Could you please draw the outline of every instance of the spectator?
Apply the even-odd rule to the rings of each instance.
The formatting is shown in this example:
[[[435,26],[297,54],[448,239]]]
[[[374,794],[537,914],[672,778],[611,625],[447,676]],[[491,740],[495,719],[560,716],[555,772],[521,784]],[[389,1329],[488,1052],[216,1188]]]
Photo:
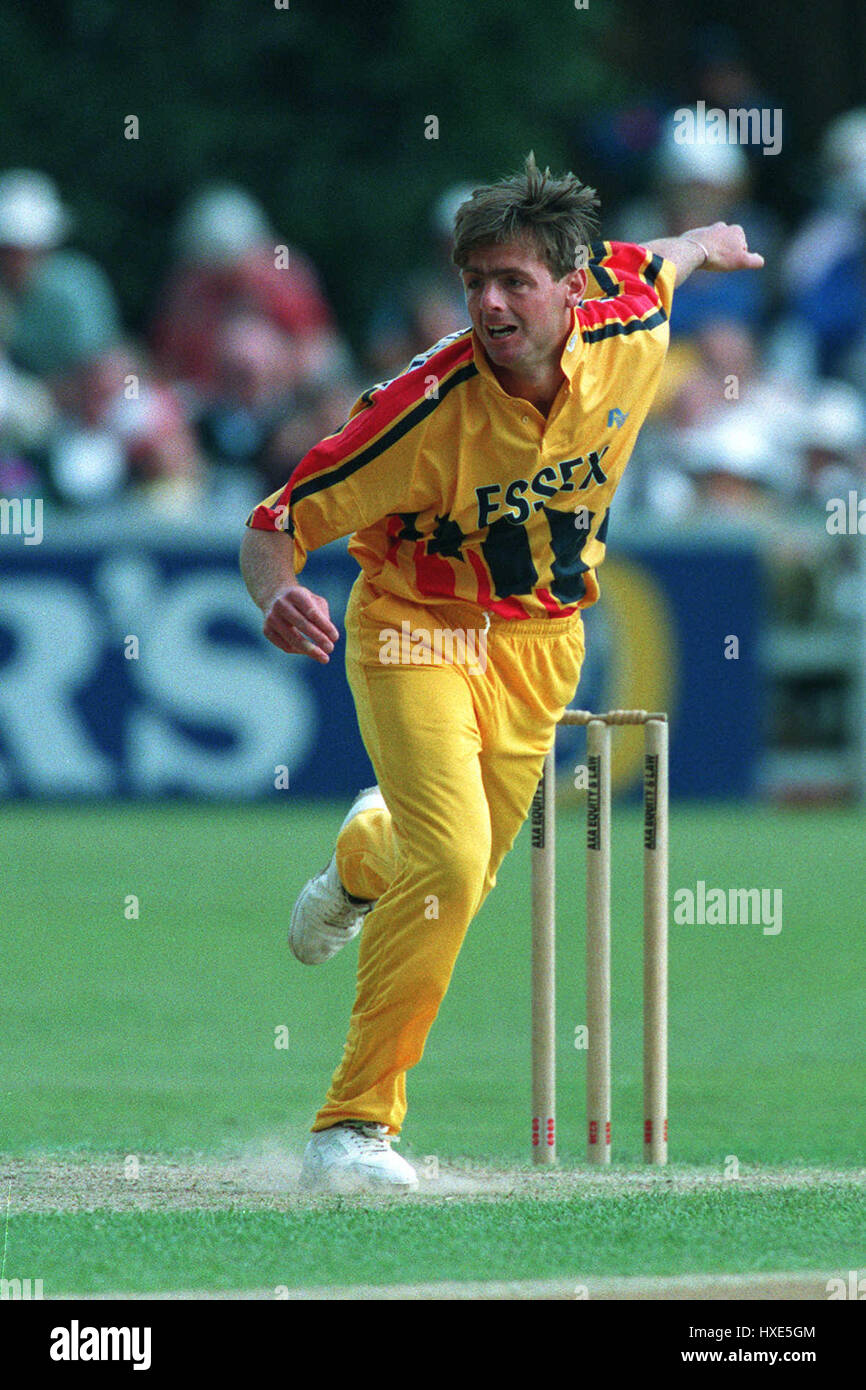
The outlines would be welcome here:
[[[822,510],[830,498],[847,498],[850,489],[860,493],[866,480],[866,405],[861,394],[847,383],[827,380],[821,383],[808,411],[804,433],[805,455],[804,493],[806,498],[820,503]]]
[[[673,428],[687,428],[700,425],[723,409],[729,415],[745,404],[764,410],[768,417],[772,416],[776,429],[780,416],[785,415],[795,433],[799,430],[802,415],[798,394],[791,387],[773,381],[766,376],[760,363],[757,339],[751,331],[734,322],[720,320],[706,325],[694,339],[698,355],[695,369],[671,397],[665,414]]]
[[[66,408],[51,441],[49,467],[55,490],[63,501],[83,506],[103,505],[119,499],[129,487],[162,511],[188,514],[189,504],[201,496],[203,481],[202,460],[178,399],[168,387],[155,380],[137,349],[124,343],[81,368],[67,397]]]
[[[35,495],[43,490],[40,466],[56,419],[56,410],[50,390],[37,378],[17,370],[0,353],[0,496]]]
[[[799,458],[793,439],[778,439],[762,410],[750,404],[727,411],[721,410],[702,424],[681,431],[676,441],[684,466],[695,484],[695,510],[698,515],[723,514],[735,520],[738,525],[761,524],[761,518],[779,511],[780,501],[790,501],[800,482]]]
[[[781,233],[777,218],[749,199],[750,169],[741,145],[725,143],[680,142],[676,139],[673,115],[663,128],[654,163],[654,184],[650,197],[636,200],[613,214],[607,235],[615,239],[640,243],[653,236],[678,236],[690,227],[724,221],[744,226],[750,245],[757,247],[771,266]],[[671,317],[672,342],[695,334],[706,323],[724,318],[756,329],[761,323],[766,309],[766,277],[750,277],[746,271],[727,276],[695,275],[678,290]]]
[[[839,260],[857,251],[862,239],[862,227],[859,215],[866,164],[866,107],[846,112],[828,125],[822,138],[820,156],[820,193],[817,205],[790,241],[783,256],[781,273],[783,289],[788,293],[816,285]]]
[[[849,111],[829,125],[824,135],[821,152],[822,184],[819,203],[788,246],[782,266],[783,313],[774,335],[773,353],[780,366],[794,374],[843,375],[866,391],[866,108]]]
[[[241,314],[255,315],[270,323],[291,344],[295,385],[314,386],[330,380],[347,366],[348,355],[312,265],[300,251],[278,241],[260,205],[243,190],[227,185],[210,185],[195,195],[182,211],[175,234],[175,249],[179,262],[163,292],[151,336],[157,364],[169,379],[183,383],[195,403],[212,401],[216,387],[218,342],[223,324]]]
[[[669,67],[664,84],[647,71],[646,52],[638,28],[627,27],[619,34],[617,61],[621,73],[634,80],[619,101],[594,101],[591,110],[582,113],[572,135],[580,155],[576,162],[585,164],[584,151],[589,158],[608,202],[620,201],[645,185],[646,170],[663,135],[669,114],[674,105],[702,100],[707,107],[725,110],[777,107],[751,69],[741,43],[733,29],[724,24],[712,23],[695,28],[689,40],[687,64]],[[769,164],[758,145],[745,145],[742,151],[760,174],[765,173]]]
[[[248,313],[226,321],[219,333],[216,348],[216,375],[212,399],[197,419],[197,434],[202,450],[216,469],[215,487],[227,497],[247,487],[254,502],[264,487],[273,490],[291,471],[304,454],[323,437],[341,427],[363,388],[346,376],[324,386],[300,385],[293,343],[266,319]]]
[[[261,454],[259,464],[260,475],[267,487],[272,491],[282,484],[305,454],[324,437],[341,429],[348,419],[352,407],[369,384],[359,382],[348,376],[343,376],[329,385],[299,396],[291,416],[274,434]]]
[[[5,298],[0,318],[0,337],[13,367],[49,383],[59,396],[71,372],[99,357],[117,342],[121,331],[115,297],[106,276],[96,264],[79,253],[59,249],[71,228],[71,220],[51,180],[37,171],[22,169],[0,174],[0,293]]]
[[[251,314],[243,314],[225,321],[219,330],[215,346],[215,375],[210,399],[197,421],[198,439],[209,460],[222,469],[231,468],[239,476],[246,474],[253,492],[260,486],[266,467],[265,460],[277,430],[286,423],[297,409],[296,382],[298,376],[293,343],[269,319]]]
[[[695,367],[672,396],[667,411],[667,417],[671,425],[677,428],[687,428],[701,423],[724,405],[739,398],[740,393],[752,383],[755,371],[755,347],[752,335],[738,324],[721,321],[707,325],[696,337],[695,344],[698,354]]]
[[[697,28],[691,40],[691,75],[687,83],[694,101],[703,100],[708,108],[724,110],[776,110],[780,105],[762,85],[749,63],[741,41],[733,29],[727,24],[713,22]],[[743,152],[759,173],[765,173],[775,162],[764,156],[760,144],[742,145]],[[786,131],[791,108],[785,111]]]
[[[803,477],[802,452],[810,406],[797,385],[768,374],[761,362],[757,337],[744,326],[722,320],[708,324],[694,337],[695,363],[652,413],[644,428],[645,444],[635,451],[622,487],[631,506],[664,511],[671,519],[694,515],[707,503],[715,509],[729,509],[739,503],[767,506],[773,501],[787,505],[796,495]]]

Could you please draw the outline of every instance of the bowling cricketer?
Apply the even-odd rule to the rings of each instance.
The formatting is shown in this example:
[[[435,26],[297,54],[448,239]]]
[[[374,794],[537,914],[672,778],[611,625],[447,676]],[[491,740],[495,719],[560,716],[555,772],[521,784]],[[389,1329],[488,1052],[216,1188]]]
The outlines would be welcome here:
[[[740,226],[719,223],[641,246],[595,240],[597,195],[571,173],[555,178],[530,155],[521,173],[475,191],[456,214],[453,260],[462,278],[471,325],[420,353],[400,375],[363,393],[343,428],[308,451],[282,489],[262,502],[248,519],[240,560],[248,590],[264,615],[264,635],[282,651],[327,663],[339,638],[324,599],[298,582],[308,552],[346,534],[360,569],[345,616],[345,661],[360,728],[379,785],[361,792],[343,822],[330,864],[303,887],[292,914],[288,940],[299,961],[320,964],[361,931],[357,988],[345,1049],[303,1157],[302,1182],[310,1188],[409,1190],[418,1184],[413,1167],[392,1150],[406,1113],[406,1072],[420,1060],[463,940],[528,812],[559,718],[577,690],[584,653],[583,610],[596,601],[611,502],[659,383],[667,347],[673,290],[696,270],[729,271],[762,267]]]

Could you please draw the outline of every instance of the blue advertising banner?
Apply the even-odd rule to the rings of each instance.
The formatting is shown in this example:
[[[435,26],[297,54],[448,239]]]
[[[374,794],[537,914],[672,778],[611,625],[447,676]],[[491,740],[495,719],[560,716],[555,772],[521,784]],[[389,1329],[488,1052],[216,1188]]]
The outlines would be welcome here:
[[[763,607],[762,568],[755,542],[681,536],[610,551],[600,571],[601,601],[586,616],[586,660],[574,706],[593,709],[638,708],[668,711],[670,722],[670,795],[704,799],[754,795],[762,746],[763,685],[758,656]],[[644,744],[640,729],[622,729],[612,744],[612,782],[614,793],[640,788]],[[579,762],[586,735],[579,729],[560,731],[558,768],[563,775],[570,759]]]
[[[72,523],[49,526],[40,545],[5,535],[0,543],[0,794],[9,797],[150,797],[261,798],[288,787],[297,795],[348,797],[371,780],[339,649],[327,666],[283,655],[261,637],[261,617],[247,596],[237,568],[238,528],[218,535],[165,525]],[[760,609],[760,564],[748,545],[677,540],[651,543],[611,555],[601,571],[603,598],[587,618],[587,661],[575,705],[667,708],[671,717],[671,791],[674,796],[739,797],[753,792],[760,742],[760,679],[755,657]],[[339,626],[357,569],[342,543],[310,556],[303,580],[327,598]],[[636,785],[640,775],[639,734],[615,742],[614,785],[619,792]],[[564,780],[581,754],[582,730],[560,736],[560,771]]]

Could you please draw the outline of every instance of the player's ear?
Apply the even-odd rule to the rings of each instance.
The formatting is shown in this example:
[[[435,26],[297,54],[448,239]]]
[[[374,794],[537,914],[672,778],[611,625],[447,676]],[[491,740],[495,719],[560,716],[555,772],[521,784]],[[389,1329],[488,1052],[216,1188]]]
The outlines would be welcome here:
[[[574,307],[584,298],[588,282],[588,275],[585,267],[570,272],[565,278],[567,287],[567,303],[569,307]]]

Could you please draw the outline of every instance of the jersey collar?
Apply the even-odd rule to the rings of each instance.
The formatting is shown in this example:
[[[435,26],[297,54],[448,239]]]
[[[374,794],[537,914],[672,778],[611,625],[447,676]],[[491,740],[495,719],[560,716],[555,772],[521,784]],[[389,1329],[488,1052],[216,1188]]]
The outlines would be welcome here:
[[[564,344],[560,359],[560,367],[571,389],[573,378],[582,354],[583,341],[576,307],[573,311],[573,318],[571,331]],[[474,328],[472,334],[473,349],[475,364],[481,376],[499,392],[507,395],[495,374]]]
[[[572,329],[565,343],[560,360],[561,369],[569,382],[570,386],[582,353],[583,342],[577,307],[573,311]]]

